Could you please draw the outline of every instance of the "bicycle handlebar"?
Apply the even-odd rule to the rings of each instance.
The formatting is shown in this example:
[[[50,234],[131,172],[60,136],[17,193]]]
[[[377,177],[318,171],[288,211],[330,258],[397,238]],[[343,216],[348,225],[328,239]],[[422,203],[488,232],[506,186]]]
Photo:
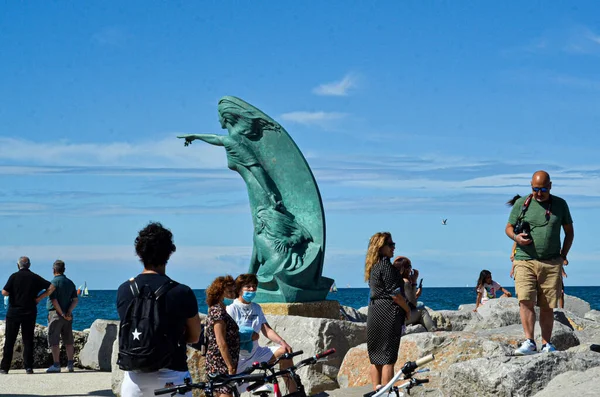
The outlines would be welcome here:
[[[435,358],[433,354],[429,354],[431,355],[428,355],[418,359],[415,363],[416,364],[416,368],[428,363],[434,360],[434,358]]]
[[[182,395],[194,388],[198,388],[203,389],[207,384],[203,382],[195,384],[191,383],[187,383],[180,385],[164,388],[154,390],[154,395],[171,394],[173,393],[182,394]]]

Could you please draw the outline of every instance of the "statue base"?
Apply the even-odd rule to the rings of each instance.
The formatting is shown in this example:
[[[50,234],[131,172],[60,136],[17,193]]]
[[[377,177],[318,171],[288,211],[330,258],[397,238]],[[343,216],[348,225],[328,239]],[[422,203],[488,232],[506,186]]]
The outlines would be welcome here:
[[[294,303],[261,303],[260,306],[265,314],[278,315],[287,315],[318,318],[325,318],[339,320],[340,318],[340,305],[338,301],[328,300],[321,301]]]

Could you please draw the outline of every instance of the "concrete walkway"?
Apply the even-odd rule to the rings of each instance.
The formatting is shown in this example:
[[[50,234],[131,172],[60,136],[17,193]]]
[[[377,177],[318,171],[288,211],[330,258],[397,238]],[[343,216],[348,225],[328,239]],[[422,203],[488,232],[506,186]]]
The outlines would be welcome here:
[[[0,375],[0,396],[18,396],[23,397],[46,396],[76,397],[105,396],[114,396],[111,389],[111,372],[102,372],[82,370],[77,370],[72,373],[66,372],[66,368],[63,368],[63,372],[56,374],[49,374],[45,373],[45,369],[34,369],[34,374],[30,375],[26,374],[24,369],[16,370],[10,370],[8,375]]]
[[[47,374],[44,369],[35,369],[33,375],[27,375],[23,369],[12,370],[6,375],[0,375],[0,396],[23,397],[52,396],[71,397],[90,397],[94,396],[109,397],[114,396],[111,389],[111,373],[85,370],[77,370],[73,373],[68,373],[64,367],[63,372],[56,374]],[[373,389],[369,386],[351,388],[322,392],[313,397],[361,397]]]

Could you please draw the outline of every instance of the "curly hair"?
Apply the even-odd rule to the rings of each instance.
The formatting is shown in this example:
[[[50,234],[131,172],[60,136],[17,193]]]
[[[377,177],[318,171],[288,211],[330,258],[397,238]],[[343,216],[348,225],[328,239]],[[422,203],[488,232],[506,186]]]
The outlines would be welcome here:
[[[258,280],[255,274],[240,274],[235,280],[235,290],[236,296],[240,297],[239,296],[241,291],[244,285],[258,285]]]
[[[155,222],[151,222],[146,227],[139,231],[138,236],[135,240],[135,249],[137,254],[146,269],[164,266],[168,261],[172,253],[176,251],[176,247],[172,241],[173,236],[171,231],[163,227],[161,223]]]
[[[379,261],[381,257],[380,253],[380,249],[385,245],[388,240],[391,240],[391,233],[387,232],[378,232],[372,236],[370,240],[365,262],[365,281],[369,281],[370,277],[370,273],[373,265]]]
[[[227,288],[234,285],[234,280],[232,276],[228,275],[217,277],[206,290],[206,302],[209,307],[218,304],[222,299]]]

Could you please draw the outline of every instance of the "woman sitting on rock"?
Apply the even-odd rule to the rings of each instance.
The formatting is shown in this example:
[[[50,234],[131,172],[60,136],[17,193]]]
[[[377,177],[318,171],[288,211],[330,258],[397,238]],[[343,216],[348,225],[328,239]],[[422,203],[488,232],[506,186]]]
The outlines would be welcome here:
[[[209,374],[227,374],[231,375],[236,374],[240,349],[240,343],[238,331],[238,326],[235,321],[227,312],[224,302],[224,298],[229,298],[231,299],[235,297],[235,284],[233,278],[229,275],[216,278],[206,291],[206,301],[209,308],[206,323],[206,328],[208,343],[206,357],[206,372]],[[234,395],[231,387],[224,386],[215,389],[214,394],[218,397],[230,397]]]
[[[418,270],[412,269],[412,265],[409,258],[402,256],[395,257],[395,259],[393,264],[399,271],[403,279],[405,296],[411,311],[410,317],[406,319],[406,325],[422,324],[428,331],[433,331],[435,327],[432,319],[427,309],[422,305],[419,307],[417,300],[421,294],[422,289],[417,287],[417,281],[419,274]]]

